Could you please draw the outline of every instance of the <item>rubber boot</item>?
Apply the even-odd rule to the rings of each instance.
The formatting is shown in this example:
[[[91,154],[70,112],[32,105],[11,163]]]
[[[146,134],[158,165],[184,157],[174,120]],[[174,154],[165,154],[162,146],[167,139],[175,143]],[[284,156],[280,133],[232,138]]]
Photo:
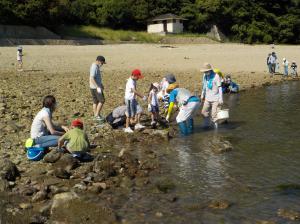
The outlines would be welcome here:
[[[188,128],[186,122],[180,122],[179,124],[178,122],[179,129],[180,127],[181,134],[185,136],[189,134],[188,132]]]
[[[205,129],[208,129],[210,126],[210,118],[208,117],[204,117],[203,123],[202,127]]]
[[[193,118],[191,118],[186,121],[187,123],[188,132],[189,134],[193,133],[194,127],[194,122]]]

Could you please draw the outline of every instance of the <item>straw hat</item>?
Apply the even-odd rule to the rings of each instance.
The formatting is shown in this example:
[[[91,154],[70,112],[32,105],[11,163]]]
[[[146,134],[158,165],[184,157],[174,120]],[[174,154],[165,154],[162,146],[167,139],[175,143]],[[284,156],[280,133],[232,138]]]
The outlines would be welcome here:
[[[159,83],[155,82],[156,83],[152,83],[152,84],[155,88],[159,88]]]
[[[171,84],[170,84],[166,90],[167,93],[169,93],[175,89],[179,87],[179,85],[175,83]]]
[[[207,72],[213,70],[212,66],[210,65],[212,64],[206,63],[205,62],[201,70],[199,71],[203,72]]]

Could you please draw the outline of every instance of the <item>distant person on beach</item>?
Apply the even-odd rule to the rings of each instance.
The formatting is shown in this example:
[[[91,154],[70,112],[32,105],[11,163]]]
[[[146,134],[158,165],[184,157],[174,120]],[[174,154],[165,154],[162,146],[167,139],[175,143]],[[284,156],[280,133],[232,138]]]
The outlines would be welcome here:
[[[275,52],[272,52],[272,53],[269,58],[269,63],[271,67],[271,75],[274,75],[276,71],[276,67],[277,57]]]
[[[159,83],[151,83],[150,90],[149,89],[148,104],[148,112],[152,113],[151,114],[151,126],[155,126],[159,118],[159,106],[158,95]]]
[[[33,146],[38,147],[46,148],[49,147],[56,147],[58,144],[59,137],[65,134],[69,129],[67,127],[63,126],[59,127],[54,125],[52,119],[52,115],[57,107],[57,103],[55,97],[51,95],[47,95],[43,100],[43,106],[42,110],[39,111],[35,117],[31,126],[31,138],[33,141]]]
[[[176,118],[176,121],[179,127],[181,134],[186,136],[192,133],[194,129],[194,120],[193,118],[200,107],[200,99],[192,94],[190,91],[184,88],[179,88],[179,85],[175,83],[169,85],[167,91],[170,95],[170,104],[168,109],[168,113],[166,119],[168,121],[170,121],[170,119],[174,105],[175,105],[176,103],[179,108],[179,112]]]
[[[288,75],[288,73],[289,63],[286,58],[283,58],[283,64],[282,62],[283,66],[283,74],[286,78]]]
[[[293,61],[291,65],[291,74],[293,77],[297,77],[298,76],[297,69],[297,65],[295,61]]]
[[[271,75],[272,73],[272,65],[270,61],[269,60],[269,59],[271,55],[271,53],[269,53],[266,61],[267,63],[268,70]]]
[[[18,71],[23,71],[23,49],[20,45],[17,49],[17,57]]]
[[[89,140],[87,134],[84,132],[83,127],[83,123],[80,119],[76,119],[72,121],[71,125],[71,129],[68,131],[61,137],[60,138],[58,142],[58,148],[62,150],[62,146],[66,152],[70,153],[76,156],[77,157],[83,157],[88,150],[90,146]]]
[[[135,126],[135,130],[144,128],[144,126],[140,124],[140,121],[138,116],[137,115],[137,95],[145,101],[147,100],[147,97],[137,92],[137,82],[138,80],[143,78],[143,77],[140,70],[136,69],[132,71],[131,75],[127,81],[126,85],[125,94],[125,101],[127,109],[126,112],[126,126],[124,130],[125,132],[129,133],[133,133],[133,131],[130,127],[130,124],[136,123]]]
[[[126,115],[127,107],[126,105],[123,105],[116,107],[112,112],[107,115],[106,120],[112,127],[114,129],[118,129],[116,128],[123,127],[126,123]],[[138,104],[137,107],[137,113],[136,111],[137,120],[140,120],[141,115],[143,112],[143,111],[142,107]]]
[[[106,64],[105,58],[103,56],[99,56],[96,58],[96,62],[92,63],[91,67],[90,68],[90,75],[89,79],[90,91],[92,96],[93,102],[93,107],[94,119],[98,121],[104,121],[105,119],[100,114],[103,106],[105,102],[104,91],[104,87],[102,81],[102,77],[100,69],[103,65],[104,64]]]
[[[222,90],[221,77],[213,71],[213,69],[211,65],[207,63],[205,63],[200,71],[204,73],[203,77],[202,86],[201,100],[205,102],[204,103],[202,110],[202,114],[204,117],[204,127],[207,128],[210,126],[210,120],[209,116],[211,116],[211,120],[214,124],[214,128],[218,128],[217,118],[217,114],[220,109],[220,108],[223,103],[223,94]]]

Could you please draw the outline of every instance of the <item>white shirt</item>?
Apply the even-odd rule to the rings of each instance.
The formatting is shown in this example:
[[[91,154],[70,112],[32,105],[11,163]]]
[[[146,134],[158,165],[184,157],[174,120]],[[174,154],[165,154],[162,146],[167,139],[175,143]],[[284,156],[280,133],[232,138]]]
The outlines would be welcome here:
[[[127,81],[126,85],[125,94],[125,100],[132,100],[136,98],[135,93],[131,91],[136,89],[136,80],[134,80],[131,78],[130,77]]]
[[[42,136],[47,135],[48,132],[47,129],[46,125],[44,121],[44,118],[48,117],[51,118],[51,113],[49,108],[45,108],[45,107],[40,111],[39,111],[35,117],[31,126],[31,138],[34,139]]]
[[[20,61],[22,60],[22,52],[21,51],[17,51],[17,60]]]
[[[158,97],[157,96],[157,92],[156,92],[153,90],[151,90],[150,93],[151,101],[151,105],[154,106],[159,106]]]
[[[276,62],[276,57],[272,55],[269,57],[269,63],[271,64],[275,64]]]

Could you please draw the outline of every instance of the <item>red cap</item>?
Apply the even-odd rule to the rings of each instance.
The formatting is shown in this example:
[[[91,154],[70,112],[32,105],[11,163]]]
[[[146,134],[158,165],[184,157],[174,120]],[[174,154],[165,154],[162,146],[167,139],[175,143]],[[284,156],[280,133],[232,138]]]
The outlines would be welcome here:
[[[138,69],[136,69],[132,71],[132,75],[137,78],[140,79],[144,77],[143,75],[142,77],[141,71]]]
[[[71,125],[74,127],[84,128],[83,127],[83,123],[80,119],[77,119],[73,120]]]

